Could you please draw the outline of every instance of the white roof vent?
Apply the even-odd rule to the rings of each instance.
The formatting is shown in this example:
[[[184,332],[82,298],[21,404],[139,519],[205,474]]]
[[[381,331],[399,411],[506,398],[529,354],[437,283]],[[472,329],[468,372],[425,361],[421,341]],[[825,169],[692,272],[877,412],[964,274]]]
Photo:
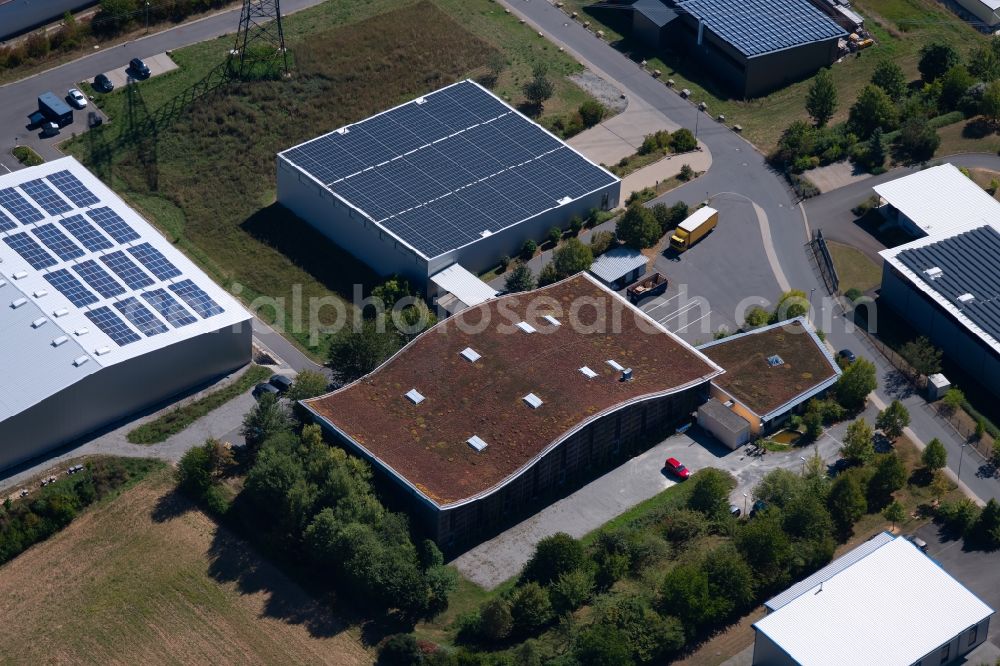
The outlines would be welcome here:
[[[40,317],[35,320],[31,324],[33,328],[37,329],[39,328],[48,322],[48,319],[44,317]]]
[[[415,389],[412,389],[405,394],[405,395],[414,405],[418,405],[425,400],[425,397]]]
[[[90,360],[88,356],[80,356],[73,361],[73,366],[79,367],[86,363]]]
[[[522,321],[515,325],[523,331],[527,333],[532,333],[537,332],[535,328],[526,322]]]
[[[533,393],[530,393],[523,397],[523,401],[533,409],[537,409],[544,403],[541,399]]]
[[[561,324],[558,319],[551,315],[545,315],[544,318],[545,320],[554,326],[560,326]]]
[[[559,199],[558,201],[559,205],[565,205],[570,203],[573,201],[572,197],[568,196],[563,196],[565,197]]]
[[[963,303],[968,303],[974,300],[974,296],[970,293],[965,293],[959,296],[958,295],[958,300]]]
[[[935,280],[943,275],[943,270],[939,267],[933,267],[925,270],[924,272],[931,280]]]
[[[347,127],[344,127],[333,130],[340,135],[345,135],[349,132],[349,128]]]
[[[54,347],[62,346],[61,345],[68,341],[68,336],[63,335],[56,338],[51,342]]]
[[[47,295],[48,295],[48,291],[45,289],[39,289],[34,292],[33,295],[36,298],[41,298]]]
[[[474,435],[468,439],[467,443],[478,452],[482,452],[488,445],[486,442],[476,435]]]
[[[423,97],[420,97],[415,100],[415,104],[420,105],[425,104],[427,100]]]
[[[28,273],[24,271],[20,271],[13,274],[12,277],[16,280],[20,280],[26,277],[27,277]]]
[[[65,316],[69,313],[67,309],[63,308],[54,311],[53,314],[54,317],[59,318]]]
[[[85,335],[89,333],[89,328],[85,327],[81,327],[81,328],[74,330],[74,334],[78,337]]]
[[[95,354],[99,356],[102,356],[107,354],[111,352],[110,348],[106,347],[101,347],[95,350]]]
[[[482,238],[486,238],[492,235],[492,232],[489,230],[483,230],[480,234]]]
[[[460,352],[460,355],[467,360],[474,363],[481,358],[481,355],[474,350],[470,346]]]
[[[27,298],[21,297],[11,302],[11,307],[16,309],[22,306],[27,302]]]
[[[616,361],[612,359],[606,361],[607,365],[608,365],[616,371],[621,371],[626,369]]]
[[[597,373],[591,369],[587,366],[582,366],[584,367],[579,368],[579,373],[580,372],[588,378],[591,379],[597,376]]]
[[[0,279],[0,288],[1,288],[7,285],[7,281],[3,279]]]

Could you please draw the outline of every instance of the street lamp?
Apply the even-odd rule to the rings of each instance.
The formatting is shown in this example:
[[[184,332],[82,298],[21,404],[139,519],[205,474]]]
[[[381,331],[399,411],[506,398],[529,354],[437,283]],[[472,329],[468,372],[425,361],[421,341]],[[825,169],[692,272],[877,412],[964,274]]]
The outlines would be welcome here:
[[[961,476],[962,464],[964,457],[964,450],[969,443],[962,443],[960,450],[960,462],[957,477],[959,486],[961,482]]]
[[[747,512],[748,500],[748,493],[743,493],[744,501],[744,514],[748,513]]]
[[[800,456],[800,460],[802,461],[802,473],[804,473],[804,467],[806,462],[806,458],[804,456]]]
[[[810,308],[814,310],[813,301],[813,294],[816,290],[816,288],[811,288],[809,294],[809,298]],[[814,319],[816,318],[814,315]]]

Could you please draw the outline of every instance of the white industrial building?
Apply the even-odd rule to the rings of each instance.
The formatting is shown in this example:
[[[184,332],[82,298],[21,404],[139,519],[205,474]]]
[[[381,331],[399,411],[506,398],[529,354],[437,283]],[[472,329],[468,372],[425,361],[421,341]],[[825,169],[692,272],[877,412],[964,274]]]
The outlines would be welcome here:
[[[0,377],[0,470],[42,454],[246,364],[251,358],[250,314],[169,243],[124,202],[73,158],[66,158],[0,176]]]
[[[943,350],[945,356],[996,394],[1000,396],[1000,204],[952,165],[945,164],[876,186],[875,191],[886,202],[882,212],[918,239],[881,252],[884,261],[879,303],[886,303],[917,331]]]
[[[525,240],[541,240],[552,226],[565,228],[573,215],[586,216],[591,209],[609,209],[619,201],[620,180],[474,82],[467,79],[279,153],[277,160],[278,201],[381,275],[398,274],[426,286],[430,277],[457,262],[475,274],[496,266],[502,256],[516,256]]]
[[[986,640],[993,610],[905,538],[882,533],[766,603],[769,614],[753,625],[756,633],[752,664],[756,666],[842,666],[850,664],[871,664],[881,666],[935,666],[951,664]]]
[[[1000,0],[955,0],[959,5],[979,20],[988,28],[995,31],[1000,25]]]

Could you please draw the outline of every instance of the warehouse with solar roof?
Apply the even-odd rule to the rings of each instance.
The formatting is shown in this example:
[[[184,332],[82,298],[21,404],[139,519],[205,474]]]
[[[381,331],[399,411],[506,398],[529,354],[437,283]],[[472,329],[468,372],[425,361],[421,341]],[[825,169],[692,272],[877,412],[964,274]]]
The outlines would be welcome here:
[[[73,158],[66,158],[0,176],[0,378],[0,469],[31,459],[238,368],[251,360],[250,314],[189,261],[124,202]]]
[[[583,217],[592,209],[608,209],[618,204],[620,179],[589,160],[475,82],[465,80],[279,153],[277,175],[279,202],[382,275],[398,274],[425,285],[431,276],[457,263],[474,273],[494,267],[502,256],[515,256],[526,239],[540,241],[552,226],[565,228],[574,214]]]

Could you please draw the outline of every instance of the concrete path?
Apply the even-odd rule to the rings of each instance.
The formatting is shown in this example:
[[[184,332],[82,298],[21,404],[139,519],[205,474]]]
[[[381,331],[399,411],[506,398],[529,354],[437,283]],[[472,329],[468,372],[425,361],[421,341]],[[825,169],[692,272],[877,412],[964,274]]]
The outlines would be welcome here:
[[[134,79],[137,81],[143,81],[161,74],[175,70],[179,67],[166,53],[160,53],[143,59],[143,60],[150,70],[150,76],[143,79]],[[132,78],[127,63],[127,64],[105,72],[115,88],[116,89],[126,86]]]
[[[802,174],[819,189],[821,193],[826,193],[872,177],[873,175],[856,168],[850,161],[845,160],[825,166],[816,168]]]
[[[707,172],[712,166],[712,153],[699,141],[699,150],[681,154],[668,156],[656,162],[634,172],[622,179],[621,196],[618,206],[622,208],[631,193],[649,187],[654,187],[663,181],[678,175],[684,165],[689,165],[695,172]]]
[[[595,162],[606,165],[614,165],[623,158],[636,153],[647,135],[663,130],[673,132],[681,128],[678,124],[640,98],[630,95],[626,110],[605,121],[569,139],[567,143]]]

